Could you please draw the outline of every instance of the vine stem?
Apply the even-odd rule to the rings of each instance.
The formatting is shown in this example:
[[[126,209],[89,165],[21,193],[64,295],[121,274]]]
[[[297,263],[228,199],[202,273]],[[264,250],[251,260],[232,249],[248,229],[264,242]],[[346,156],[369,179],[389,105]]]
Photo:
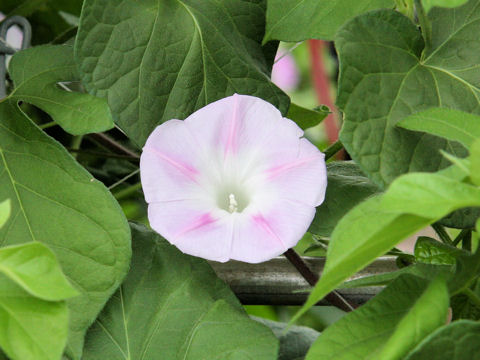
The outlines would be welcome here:
[[[118,153],[130,156],[136,159],[139,159],[140,157],[137,153],[129,149],[115,140],[109,136],[105,134],[101,133],[95,133],[88,135],[91,137],[108,148],[117,153]]]
[[[314,87],[319,103],[324,104],[329,107],[332,112],[324,121],[327,137],[330,144],[334,143],[338,138],[339,130],[336,121],[337,113],[330,91],[329,80],[326,74],[324,62],[322,56],[322,50],[325,44],[320,40],[308,40],[311,64],[311,73]]]
[[[140,181],[138,183],[128,186],[128,187],[117,192],[113,192],[113,196],[115,197],[117,201],[127,198],[138,191],[142,189],[142,185]]]
[[[311,286],[315,286],[319,279],[318,275],[313,272],[309,267],[307,263],[302,259],[294,249],[290,248],[283,254],[289,261],[299,272],[302,276]],[[329,303],[338,308],[344,311],[349,312],[354,310],[358,305],[349,302],[344,299],[337,291],[332,291],[324,297]]]
[[[431,225],[431,226],[439,237],[441,241],[445,244],[449,245],[453,245],[453,243],[450,237],[444,228],[444,227],[436,223],[435,223]]]
[[[340,140],[337,140],[336,142],[331,145],[324,151],[325,157],[325,162],[341,150],[343,149],[343,145]]]
[[[480,308],[480,297],[476,294],[469,288],[466,288],[462,290],[462,293],[468,297],[470,301]]]

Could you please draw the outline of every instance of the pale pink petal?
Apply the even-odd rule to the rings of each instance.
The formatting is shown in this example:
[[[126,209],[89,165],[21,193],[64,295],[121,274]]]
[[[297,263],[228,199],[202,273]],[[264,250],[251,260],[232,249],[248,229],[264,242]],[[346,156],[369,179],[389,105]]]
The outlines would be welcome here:
[[[193,200],[182,200],[169,202],[148,204],[148,214],[151,227],[183,252],[210,260],[224,262],[230,259],[230,245],[232,237],[233,225],[233,219],[220,211],[206,207],[200,202]]]
[[[252,263],[259,263],[270,259],[281,254],[295,245],[300,240],[307,230],[315,214],[315,208],[287,200],[280,200],[274,204],[270,204],[266,210],[262,212],[257,209],[250,211],[248,216],[238,216],[234,226],[234,234],[230,257],[236,260]]]
[[[298,151],[298,138],[303,135],[303,131],[292,121],[282,117],[279,111],[271,104],[261,99],[255,97],[235,94],[236,95],[219,100],[204,107],[185,119],[185,123],[202,147],[210,154],[219,154],[218,158],[222,160],[229,155],[236,155],[246,161],[255,160],[258,155],[265,157],[272,156],[276,157],[289,156]]]
[[[284,54],[278,53],[276,57],[276,61],[273,67],[272,72],[272,82],[280,88],[286,92],[294,90],[297,86],[300,79],[298,69],[294,57],[290,53]]]
[[[324,158],[324,154],[319,151],[316,147],[305,139],[300,139],[300,150],[297,158],[291,160],[280,165],[275,165],[267,169],[264,175],[266,179],[264,187],[260,191],[263,193],[275,193],[271,196],[297,201],[315,207],[321,204],[324,200],[327,182],[326,169]]]
[[[141,179],[146,201],[149,203],[154,202],[196,198],[202,197],[202,176],[200,172],[202,165],[202,161],[194,146],[194,141],[191,137],[183,122],[179,120],[170,120],[159,126],[155,129],[148,139],[142,153],[140,165],[141,169]]]

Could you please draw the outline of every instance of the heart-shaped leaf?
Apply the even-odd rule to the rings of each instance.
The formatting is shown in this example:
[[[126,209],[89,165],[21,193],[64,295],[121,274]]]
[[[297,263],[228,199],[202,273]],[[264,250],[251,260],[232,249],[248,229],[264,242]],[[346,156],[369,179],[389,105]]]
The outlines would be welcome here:
[[[451,9],[435,8],[430,11],[432,30],[431,47],[425,48],[422,36],[416,25],[408,18],[392,10],[380,10],[361,15],[344,25],[337,34],[335,44],[340,58],[340,73],[337,103],[344,113],[344,124],[340,137],[351,156],[374,181],[383,186],[390,183],[401,174],[414,171],[435,171],[449,164],[438,151],[442,148],[456,155],[462,155],[466,152],[461,146],[433,136],[415,133],[396,127],[397,122],[412,114],[433,107],[445,107],[472,113],[479,113],[480,80],[478,64],[480,60],[480,20],[480,8],[477,0],[472,0],[463,6]],[[469,46],[462,46],[462,51],[458,52],[458,44],[466,42]]]
[[[265,14],[264,1],[252,0],[185,0],[165,3],[154,0],[133,1],[101,0],[85,0],[75,47],[83,82],[91,93],[107,98],[118,124],[137,145],[143,146],[147,137],[158,124],[171,119],[184,119],[196,110],[212,102],[235,93],[257,96],[269,101],[286,114],[289,103],[288,97],[268,79],[273,61],[272,47],[262,48],[260,44],[264,30]]]
[[[59,82],[78,81],[79,77],[73,55],[73,47],[64,45],[55,46],[40,46],[21,51],[14,55],[9,66],[9,72],[15,84],[15,89],[8,97],[13,100],[22,100],[38,107],[49,114],[64,130],[74,135],[78,135],[104,131],[112,128],[114,124],[106,101],[85,93],[73,92],[60,88]]]
[[[130,272],[121,287],[108,303],[88,333],[84,353],[84,360],[103,359],[116,360],[139,359],[149,360],[166,359],[230,359],[243,358],[263,360],[277,359],[278,342],[270,330],[248,317],[229,288],[215,274],[206,261],[183,254],[176,248],[158,235],[142,226],[132,225],[133,247],[133,256]]]

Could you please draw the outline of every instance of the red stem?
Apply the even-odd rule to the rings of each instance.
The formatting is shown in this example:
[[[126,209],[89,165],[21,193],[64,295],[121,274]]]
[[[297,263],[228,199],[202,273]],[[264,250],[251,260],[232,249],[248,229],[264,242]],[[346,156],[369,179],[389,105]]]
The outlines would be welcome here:
[[[324,46],[324,42],[320,40],[309,40],[309,46],[310,54],[312,79],[319,103],[324,104],[330,108],[332,112],[324,121],[326,134],[330,144],[334,143],[338,138],[339,131],[336,118],[337,118],[337,111],[330,92],[329,80],[326,72],[322,54],[322,50]]]

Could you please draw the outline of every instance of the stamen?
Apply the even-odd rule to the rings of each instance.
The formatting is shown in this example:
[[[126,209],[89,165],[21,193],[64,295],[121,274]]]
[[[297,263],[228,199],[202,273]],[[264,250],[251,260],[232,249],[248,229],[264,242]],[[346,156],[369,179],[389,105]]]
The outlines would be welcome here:
[[[234,194],[230,194],[229,197],[229,206],[228,208],[230,213],[236,212],[238,208],[238,204],[235,198],[235,196]]]

